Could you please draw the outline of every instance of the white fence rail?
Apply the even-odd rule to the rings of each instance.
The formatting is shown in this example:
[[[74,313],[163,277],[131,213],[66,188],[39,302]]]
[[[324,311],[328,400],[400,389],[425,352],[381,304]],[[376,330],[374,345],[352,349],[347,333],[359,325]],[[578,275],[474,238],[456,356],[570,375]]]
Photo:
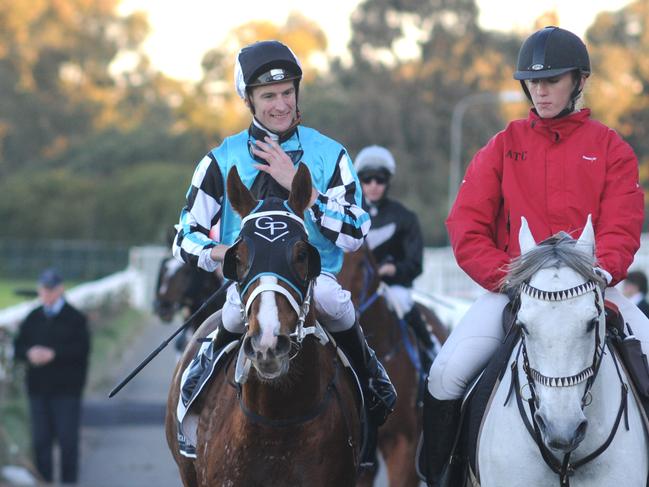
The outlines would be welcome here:
[[[424,272],[415,282],[415,288],[423,292],[441,296],[473,300],[485,291],[468,277],[457,265],[450,246],[443,248],[426,248],[424,252]],[[649,234],[642,234],[641,239],[641,245],[629,270],[640,270],[649,276]]]

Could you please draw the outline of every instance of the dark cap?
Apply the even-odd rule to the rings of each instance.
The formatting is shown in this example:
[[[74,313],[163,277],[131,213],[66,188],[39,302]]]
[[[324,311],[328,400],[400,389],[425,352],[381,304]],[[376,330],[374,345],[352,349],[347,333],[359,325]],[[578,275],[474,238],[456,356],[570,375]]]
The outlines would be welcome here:
[[[548,78],[561,75],[568,72],[577,70],[586,75],[590,74],[590,62],[587,48],[578,36],[569,31],[553,26],[548,26],[532,34],[524,43],[519,52],[516,72],[514,74],[514,80],[524,80]]]
[[[42,272],[38,280],[38,284],[43,287],[48,289],[52,289],[56,287],[62,283],[63,279],[59,273],[54,269],[50,268]]]

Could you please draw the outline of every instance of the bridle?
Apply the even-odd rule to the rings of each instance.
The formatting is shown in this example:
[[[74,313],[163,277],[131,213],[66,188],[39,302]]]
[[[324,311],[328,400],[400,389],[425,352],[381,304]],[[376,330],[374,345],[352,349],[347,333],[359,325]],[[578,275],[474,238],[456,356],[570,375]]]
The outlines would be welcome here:
[[[622,415],[624,414],[626,430],[629,429],[627,413],[627,399],[628,387],[624,382],[614,354],[611,354],[621,383],[621,398],[616,420],[609,435],[603,444],[590,454],[577,461],[570,462],[571,453],[566,453],[560,462],[543,442],[539,426],[535,418],[535,413],[539,406],[536,383],[548,387],[574,387],[586,381],[586,385],[581,401],[582,410],[592,402],[591,389],[599,371],[603,359],[604,349],[600,334],[601,326],[605,326],[605,311],[603,301],[603,294],[598,284],[592,280],[569,289],[557,291],[542,291],[524,282],[520,287],[520,292],[538,300],[557,302],[567,300],[593,292],[597,315],[595,329],[595,349],[591,365],[580,372],[571,376],[553,377],[547,376],[530,366],[527,351],[524,333],[520,333],[521,339],[516,358],[511,366],[512,382],[507,400],[514,389],[520,415],[529,433],[539,448],[542,457],[550,469],[559,476],[559,486],[569,487],[569,477],[580,467],[586,464],[604,452],[612,441],[618,429]],[[518,376],[518,360],[521,355],[523,360],[522,367],[526,377],[530,395],[527,401],[531,418],[531,424],[523,405],[523,393]]]
[[[587,401],[591,388],[602,360],[603,350],[600,334],[600,327],[604,319],[604,308],[601,293],[596,282],[589,281],[585,283],[566,290],[556,291],[544,291],[537,289],[526,283],[521,284],[521,292],[535,299],[554,302],[563,301],[587,294],[591,291],[595,291],[595,305],[598,315],[595,328],[595,349],[591,365],[580,372],[571,376],[551,377],[545,375],[530,366],[527,353],[525,334],[521,334],[521,350],[523,358],[523,369],[526,375],[530,389],[531,395],[538,408],[538,399],[535,388],[536,383],[549,387],[572,387],[586,381],[586,386],[581,401],[581,409],[591,402]]]
[[[226,277],[235,281],[236,289],[240,299],[240,311],[242,320],[247,331],[250,325],[249,321],[250,311],[255,299],[265,292],[273,292],[284,296],[297,316],[296,329],[289,336],[297,351],[289,358],[295,358],[305,337],[313,334],[322,342],[325,333],[317,322],[312,326],[304,326],[311,306],[314,282],[320,271],[320,258],[317,250],[309,243],[304,220],[290,210],[285,203],[283,207],[262,211],[254,211],[242,219],[240,235],[238,239],[226,253],[223,270]],[[298,276],[292,267],[289,256],[294,244],[300,241],[305,242],[308,255],[308,269],[306,277]],[[241,276],[237,276],[235,250],[241,242],[245,242],[249,252],[249,261],[246,266],[246,272]],[[268,274],[276,278],[273,282],[259,278]],[[295,291],[298,298],[285,286],[280,285],[279,280]],[[255,264],[255,255],[262,263],[258,269]],[[249,294],[248,291],[256,281],[259,281]]]
[[[297,316],[296,328],[289,336],[294,351],[288,360],[295,359],[302,347],[302,343],[307,336],[312,335],[321,345],[325,345],[330,341],[329,337],[316,320],[312,326],[305,326],[305,322],[310,310],[314,283],[320,272],[320,257],[318,251],[309,243],[304,220],[293,213],[284,202],[284,209],[253,212],[242,219],[240,237],[226,253],[224,261],[224,276],[234,280],[240,300],[240,309],[241,317],[247,331],[250,327],[249,318],[251,308],[255,300],[264,292],[274,292],[284,296]],[[347,436],[347,443],[353,450],[353,441],[351,421],[346,414],[340,392],[340,366],[338,358],[334,358],[334,372],[325,390],[325,394],[314,408],[302,415],[284,419],[272,419],[255,412],[243,402],[242,386],[246,381],[251,362],[244,356],[243,347],[240,347],[235,370],[235,385],[240,409],[250,421],[269,427],[278,428],[295,427],[319,417],[328,407],[334,397],[343,415]],[[306,278],[301,278],[291,267],[288,253],[298,241],[305,241],[308,257]],[[236,262],[235,257],[236,247],[241,241],[245,241],[251,253],[245,274],[239,278],[236,273]],[[264,262],[258,270],[253,264],[254,254]],[[272,282],[260,277],[267,275],[277,278]],[[280,280],[294,291],[298,298],[286,287],[279,285]],[[272,251],[285,247],[285,252],[277,254]],[[282,242],[281,248],[272,244],[276,242]],[[248,291],[257,280],[257,286]],[[262,244],[255,250],[255,243]]]

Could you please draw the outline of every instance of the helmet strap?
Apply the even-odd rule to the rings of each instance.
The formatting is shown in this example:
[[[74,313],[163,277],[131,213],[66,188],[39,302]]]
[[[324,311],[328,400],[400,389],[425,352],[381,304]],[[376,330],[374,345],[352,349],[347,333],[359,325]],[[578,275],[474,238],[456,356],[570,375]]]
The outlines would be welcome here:
[[[301,114],[298,108],[296,106],[296,117],[291,124],[284,132],[278,133],[269,129],[259,121],[257,117],[253,117],[253,125],[255,125],[257,129],[263,131],[274,139],[280,144],[291,138],[302,121]],[[260,138],[257,135],[256,138]]]
[[[572,92],[570,96],[570,101],[566,107],[558,114],[554,117],[555,119],[564,117],[574,112],[577,99],[578,99],[582,91],[580,87],[581,81],[581,72],[577,78]]]

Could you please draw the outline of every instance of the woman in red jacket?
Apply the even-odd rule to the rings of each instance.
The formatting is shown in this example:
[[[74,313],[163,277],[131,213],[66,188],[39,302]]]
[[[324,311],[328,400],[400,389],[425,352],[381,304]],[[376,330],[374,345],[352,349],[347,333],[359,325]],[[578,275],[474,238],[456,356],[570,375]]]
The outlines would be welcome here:
[[[523,90],[534,106],[527,119],[513,121],[476,154],[469,166],[446,224],[457,262],[466,273],[489,292],[476,301],[455,329],[431,367],[425,401],[424,454],[420,459],[420,468],[431,486],[437,484],[449,454],[459,415],[460,402],[467,385],[482,369],[503,339],[500,316],[509,299],[498,291],[511,259],[520,254],[518,235],[522,216],[526,217],[536,242],[562,231],[579,236],[590,213],[594,224],[598,265],[609,285],[613,286],[624,278],[639,246],[643,215],[643,193],[638,183],[638,162],[630,146],[613,130],[590,118],[590,110],[575,107],[590,74],[589,55],[583,42],[571,32],[555,27],[547,27],[531,35],[521,47],[514,79],[520,80]],[[649,351],[649,323],[642,313],[614,288],[609,286],[605,297],[617,305],[639,339],[645,352]]]

